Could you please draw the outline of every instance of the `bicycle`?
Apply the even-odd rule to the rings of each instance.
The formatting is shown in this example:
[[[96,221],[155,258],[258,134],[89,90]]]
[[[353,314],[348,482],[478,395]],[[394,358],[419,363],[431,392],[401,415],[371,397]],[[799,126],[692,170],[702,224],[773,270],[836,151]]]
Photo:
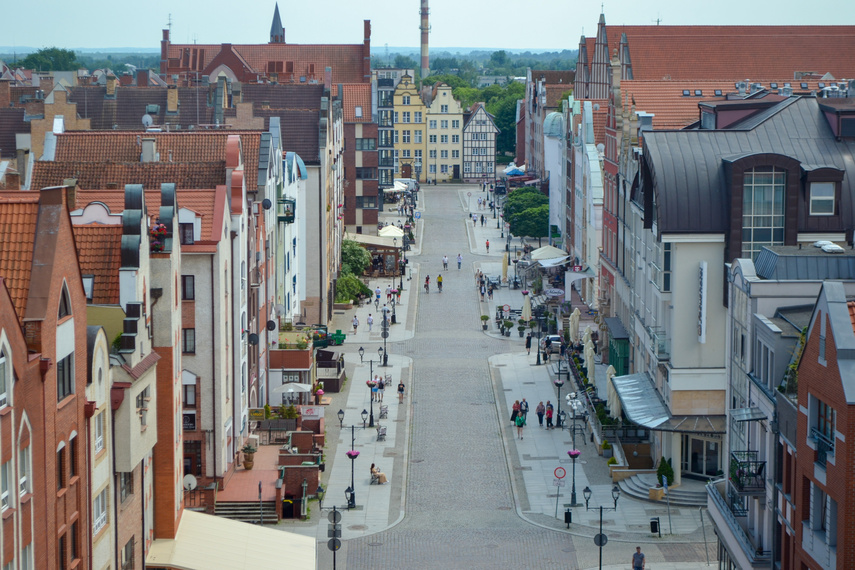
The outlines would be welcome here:
[[[424,283],[424,288],[426,293],[429,293],[429,283],[427,282]]]
[[[438,292],[442,293],[443,285],[442,281],[437,281]]]

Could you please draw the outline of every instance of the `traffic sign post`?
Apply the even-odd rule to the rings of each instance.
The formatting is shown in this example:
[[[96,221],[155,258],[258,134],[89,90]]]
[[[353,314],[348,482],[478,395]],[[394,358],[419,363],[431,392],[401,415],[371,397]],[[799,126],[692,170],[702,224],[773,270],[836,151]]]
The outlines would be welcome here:
[[[669,534],[673,534],[671,517],[670,506],[670,495],[668,485],[667,477],[664,475],[662,475],[661,478],[662,483],[666,497],[668,514],[669,524]]]
[[[329,539],[327,543],[328,549],[333,552],[333,569],[335,570],[336,566],[336,553],[341,547],[341,524],[342,514],[334,505],[331,511],[328,515],[328,520],[330,524],[328,526],[328,537]]]
[[[558,466],[554,471],[554,474],[556,478],[553,483],[556,488],[556,498],[555,517],[558,518],[558,507],[560,495],[560,488],[565,486],[566,482],[562,480],[566,475],[566,470],[562,467]]]

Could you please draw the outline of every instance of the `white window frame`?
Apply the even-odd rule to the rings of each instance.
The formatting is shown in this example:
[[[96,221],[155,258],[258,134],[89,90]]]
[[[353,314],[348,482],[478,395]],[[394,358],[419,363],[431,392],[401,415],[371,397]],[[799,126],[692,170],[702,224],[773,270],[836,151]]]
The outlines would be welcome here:
[[[811,216],[831,216],[835,215],[836,201],[836,186],[835,182],[810,182],[809,199],[810,204],[809,208]],[[830,203],[830,211],[826,208],[814,208],[822,204],[827,204]],[[820,197],[819,193],[826,194]],[[830,190],[830,196],[827,195]]]
[[[0,510],[5,511],[12,507],[12,500],[10,494],[10,466],[11,462],[9,461],[0,464]]]
[[[105,487],[95,498],[93,502],[93,536],[95,535],[107,525],[108,511],[108,488]]]
[[[8,394],[8,385],[9,387],[7,367],[8,369],[11,365],[7,365],[8,361],[4,350],[0,347],[0,408],[6,407],[9,403]]]
[[[95,439],[94,442],[94,449],[96,454],[103,450],[104,446],[104,424],[103,420],[104,416],[104,412],[100,412],[94,416],[93,429]]]
[[[31,488],[29,474],[31,471],[31,461],[30,457],[31,447],[28,445],[19,449],[19,469],[20,473],[19,482],[19,495],[22,496],[32,491]]]

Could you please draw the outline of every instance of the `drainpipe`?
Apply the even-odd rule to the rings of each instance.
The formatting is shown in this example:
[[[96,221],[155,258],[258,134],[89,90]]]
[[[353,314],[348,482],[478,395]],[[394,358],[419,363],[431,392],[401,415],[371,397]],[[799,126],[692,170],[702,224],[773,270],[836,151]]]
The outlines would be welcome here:
[[[116,479],[116,453],[115,420],[116,410],[112,402],[112,393],[110,400],[111,406],[111,443],[110,441],[112,460],[112,486],[114,493],[113,502],[113,514],[111,528],[114,539],[114,559],[116,568],[121,568],[121,563],[119,555],[119,541],[118,508],[120,500],[119,495],[119,486]]]
[[[216,481],[218,455],[217,450],[217,406],[216,369],[216,350],[212,350],[212,370],[211,374],[213,401],[213,423],[212,438],[214,477],[214,481]],[[210,279],[211,295],[212,334],[213,346],[216,346],[215,312],[214,301],[215,296],[214,292],[215,276],[215,262],[216,256],[212,254],[211,259]],[[232,232],[231,234],[233,246],[236,233]],[[234,280],[234,275],[232,275],[232,283]],[[231,301],[234,302],[234,296]]]

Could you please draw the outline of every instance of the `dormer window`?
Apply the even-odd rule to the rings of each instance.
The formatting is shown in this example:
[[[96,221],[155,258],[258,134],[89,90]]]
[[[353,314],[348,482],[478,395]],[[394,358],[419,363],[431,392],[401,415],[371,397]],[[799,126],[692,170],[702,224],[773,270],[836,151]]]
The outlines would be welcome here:
[[[812,182],[810,185],[810,216],[831,216],[835,214],[835,182]]]
[[[179,227],[180,243],[183,245],[191,245],[195,243],[194,236],[194,223],[179,223]]]
[[[58,315],[58,319],[61,319],[67,316],[71,315],[71,306],[68,293],[67,287],[63,284],[60,300]]]
[[[93,302],[94,275],[83,275],[82,279],[84,291],[87,302]]]

